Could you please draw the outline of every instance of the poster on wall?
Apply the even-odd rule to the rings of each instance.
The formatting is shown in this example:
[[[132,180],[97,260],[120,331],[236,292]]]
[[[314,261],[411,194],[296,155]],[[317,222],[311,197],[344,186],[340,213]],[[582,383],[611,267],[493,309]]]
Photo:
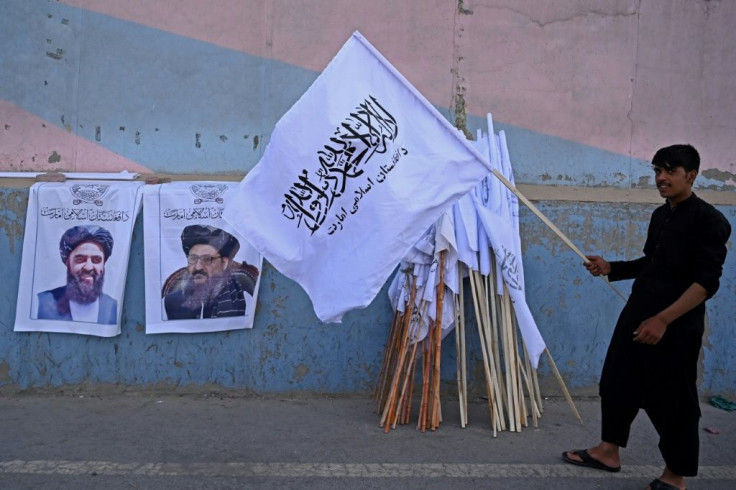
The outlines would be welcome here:
[[[222,218],[222,212],[236,184],[224,182],[177,182],[146,186],[144,193],[145,291],[146,295],[146,333],[197,333],[249,328],[253,326],[262,262],[262,256]]]
[[[133,228],[142,202],[142,182],[75,181],[60,183],[47,182],[34,184],[30,187],[14,330],[18,332],[36,331],[81,334],[109,337],[120,335],[121,316]]]

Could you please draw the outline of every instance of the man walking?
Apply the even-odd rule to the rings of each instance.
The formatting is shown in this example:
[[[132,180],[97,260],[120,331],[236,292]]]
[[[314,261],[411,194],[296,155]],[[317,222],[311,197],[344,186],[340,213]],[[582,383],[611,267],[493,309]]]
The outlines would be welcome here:
[[[594,448],[564,452],[563,459],[568,463],[615,472],[620,470],[619,447],[626,447],[632,422],[640,409],[644,409],[659,434],[659,447],[665,463],[663,474],[648,485],[651,490],[685,489],[685,477],[697,475],[699,445],[698,428],[700,411],[696,387],[697,365],[704,330],[705,302],[717,292],[727,250],[726,244],[731,232],[730,224],[721,213],[692,192],[692,185],[698,173],[700,160],[698,152],[691,145],[673,145],[657,151],[652,161],[657,189],[666,202],[653,212],[644,247],[644,256],[635,260],[610,262],[598,256],[589,256],[585,266],[593,276],[606,275],[611,280],[634,279],[631,295],[619,317],[604,363],[600,384],[602,420],[601,442]]]

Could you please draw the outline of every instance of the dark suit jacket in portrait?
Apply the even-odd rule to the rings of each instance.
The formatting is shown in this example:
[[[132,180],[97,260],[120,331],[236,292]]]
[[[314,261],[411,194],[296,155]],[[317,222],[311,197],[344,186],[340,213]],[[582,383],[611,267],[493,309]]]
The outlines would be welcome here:
[[[55,289],[38,293],[38,319],[59,320],[73,321],[70,310],[69,300],[66,294],[66,285]],[[99,298],[99,310],[97,324],[117,324],[117,301],[111,297],[103,293]]]

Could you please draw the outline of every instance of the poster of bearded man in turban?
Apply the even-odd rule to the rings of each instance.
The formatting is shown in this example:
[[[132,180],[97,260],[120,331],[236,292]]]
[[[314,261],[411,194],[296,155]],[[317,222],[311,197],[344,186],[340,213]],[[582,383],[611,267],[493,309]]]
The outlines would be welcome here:
[[[124,181],[80,180],[64,182],[38,182],[32,185],[29,192],[14,328],[15,332],[45,332],[113,337],[119,335],[124,318],[131,318],[124,311],[124,300],[131,246],[136,218],[141,208],[144,182]]]
[[[191,182],[181,181],[147,186],[144,190],[144,219],[146,302],[146,333],[201,333],[253,328],[262,268],[262,258],[245,237],[233,230],[222,218],[223,207],[229,200],[236,182]]]
[[[257,268],[243,264],[235,264],[234,258],[240,248],[239,240],[224,230],[208,225],[190,225],[183,229],[181,237],[182,249],[187,261],[186,269],[174,275],[165,283],[162,291],[166,314],[169,320],[180,319],[215,318],[245,315],[246,307],[245,294],[252,296],[258,275]]]
[[[97,225],[78,225],[69,229],[62,235],[59,245],[60,258],[67,270],[67,284],[51,290],[38,293],[38,319],[83,321],[104,324],[117,324],[117,301],[103,292],[105,268],[108,259],[112,253],[114,240],[109,231]]]

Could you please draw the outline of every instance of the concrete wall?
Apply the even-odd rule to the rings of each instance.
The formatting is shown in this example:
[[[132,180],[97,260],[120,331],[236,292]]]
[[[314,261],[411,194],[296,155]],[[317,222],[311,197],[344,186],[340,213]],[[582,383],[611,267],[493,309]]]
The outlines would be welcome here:
[[[508,138],[517,184],[564,231],[586,252],[600,252],[610,259],[635,257],[641,251],[648,215],[658,201],[647,161],[660,146],[689,141],[700,149],[703,163],[695,192],[715,203],[736,226],[736,161],[733,142],[736,107],[736,3],[720,0],[635,0],[559,1],[528,0],[316,1],[278,0],[158,1],[134,0],[6,0],[0,3],[0,171],[130,171],[164,173],[174,178],[239,179],[258,162],[275,122],[297,100],[354,30],[360,30],[443,114],[473,135],[489,111]],[[0,388],[54,388],[76,385],[198,389],[220,387],[260,391],[304,390],[335,393],[370,390],[377,374],[392,314],[383,293],[366,309],[349,313],[341,325],[319,323],[303,290],[266,265],[254,330],[198,335],[144,335],[141,224],[137,224],[127,283],[122,336],[111,339],[55,334],[12,333],[29,181],[0,180],[0,254],[6,258],[5,280],[0,285]],[[533,215],[522,208],[521,227],[529,305],[569,387],[582,392],[594,389],[610,333],[622,302],[603,284],[588,277],[576,257]],[[720,293],[709,303],[701,386],[706,393],[736,393],[736,356],[731,345],[736,333],[736,256],[730,253]],[[454,347],[450,338],[445,344],[444,367],[446,379],[453,379]],[[470,341],[471,358],[480,356],[475,343]]]

